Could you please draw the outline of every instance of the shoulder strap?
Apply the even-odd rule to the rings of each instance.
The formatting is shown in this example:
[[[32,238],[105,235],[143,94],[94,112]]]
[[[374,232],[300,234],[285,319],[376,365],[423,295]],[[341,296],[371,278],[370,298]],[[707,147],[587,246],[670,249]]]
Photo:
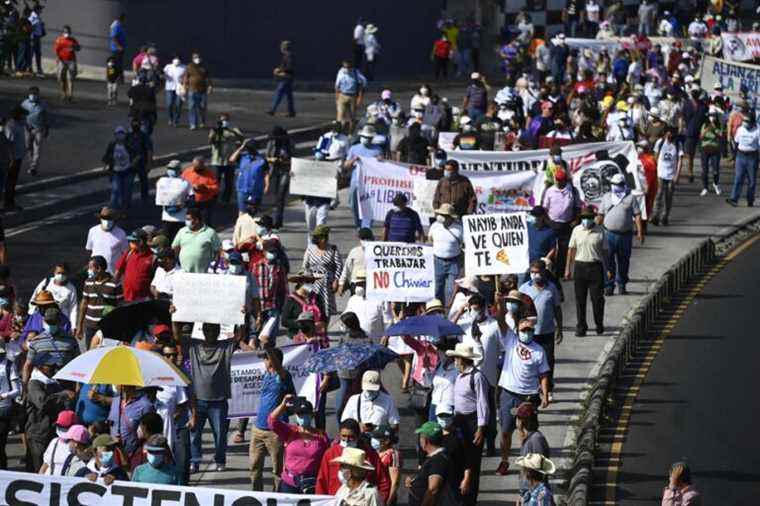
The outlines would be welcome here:
[[[11,378],[12,369],[12,365],[11,361],[6,359],[5,362],[5,369],[6,379],[8,383],[8,389],[9,393],[12,389],[13,390]]]
[[[57,437],[54,445],[51,458],[50,474],[53,475],[55,474],[55,458],[58,444],[60,441],[60,437]]]
[[[71,464],[75,456],[75,453],[70,453],[67,457],[62,467],[61,472],[61,476],[66,476],[71,466]]]
[[[45,283],[42,288],[41,291],[45,291],[49,285],[52,279],[53,278],[48,277],[45,279]]]
[[[357,414],[357,422],[361,423],[362,416],[361,415],[361,393],[357,394],[357,408],[356,406]]]

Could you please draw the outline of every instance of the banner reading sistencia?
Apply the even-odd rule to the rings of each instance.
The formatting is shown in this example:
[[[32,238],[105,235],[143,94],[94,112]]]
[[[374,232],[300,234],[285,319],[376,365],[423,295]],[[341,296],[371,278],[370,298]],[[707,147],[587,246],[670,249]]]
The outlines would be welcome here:
[[[527,228],[527,213],[515,213],[496,214],[486,215],[468,215],[463,218],[464,232],[465,271],[468,276],[520,273],[526,272],[529,266],[529,240]]]
[[[389,242],[370,242],[365,247],[365,264],[367,279],[366,299],[395,302],[425,302],[435,298],[434,269],[433,251],[432,246],[411,243]]]

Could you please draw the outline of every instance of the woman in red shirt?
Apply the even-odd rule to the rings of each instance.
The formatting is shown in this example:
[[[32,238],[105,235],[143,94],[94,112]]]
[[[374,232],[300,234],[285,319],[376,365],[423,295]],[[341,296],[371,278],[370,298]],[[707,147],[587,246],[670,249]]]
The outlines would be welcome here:
[[[76,53],[81,49],[79,43],[71,34],[71,26],[64,25],[62,35],[55,39],[54,50],[57,58],[58,72],[58,79],[61,90],[62,100],[70,102],[73,100],[73,80],[75,79],[77,72]]]

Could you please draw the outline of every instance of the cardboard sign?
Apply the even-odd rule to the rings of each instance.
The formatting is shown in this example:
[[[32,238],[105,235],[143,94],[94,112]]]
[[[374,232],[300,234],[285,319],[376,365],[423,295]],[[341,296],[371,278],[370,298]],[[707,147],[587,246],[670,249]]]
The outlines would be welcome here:
[[[479,215],[468,215],[463,217],[465,253],[465,271],[467,276],[519,273],[525,273],[529,267],[528,235],[526,213],[520,212],[516,213]]]
[[[365,247],[365,263],[367,279],[366,299],[371,300],[398,302],[427,302],[435,297],[434,269],[433,250],[432,246],[411,243],[389,242],[370,242]]]
[[[158,206],[171,206],[184,205],[188,194],[191,188],[188,182],[183,179],[176,177],[162,177],[157,180],[156,185],[155,204]]]
[[[337,194],[337,182],[336,173],[338,168],[335,162],[329,161],[318,161],[296,158],[292,158],[291,165],[290,194],[297,195],[319,197],[334,199]]]
[[[176,309],[172,315],[173,321],[184,322],[196,322],[240,325],[244,323],[244,314],[241,310],[245,304],[246,288],[246,276],[223,276],[219,275],[181,272],[174,275],[174,288],[173,303]]]

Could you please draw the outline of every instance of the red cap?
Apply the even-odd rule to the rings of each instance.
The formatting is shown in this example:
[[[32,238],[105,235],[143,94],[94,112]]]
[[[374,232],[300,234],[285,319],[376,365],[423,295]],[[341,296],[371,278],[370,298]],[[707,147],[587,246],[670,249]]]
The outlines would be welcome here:
[[[79,424],[79,420],[75,412],[70,410],[60,411],[56,420],[56,426],[67,429],[73,425]]]
[[[565,170],[563,169],[557,169],[554,175],[554,179],[557,181],[566,181],[567,179],[567,174]]]
[[[535,407],[532,403],[527,402],[523,402],[516,408],[512,408],[511,413],[516,417],[524,419],[536,416],[537,413]]]
[[[168,325],[164,324],[156,324],[153,328],[153,335],[156,336],[167,333],[171,334],[172,332],[171,328]]]

